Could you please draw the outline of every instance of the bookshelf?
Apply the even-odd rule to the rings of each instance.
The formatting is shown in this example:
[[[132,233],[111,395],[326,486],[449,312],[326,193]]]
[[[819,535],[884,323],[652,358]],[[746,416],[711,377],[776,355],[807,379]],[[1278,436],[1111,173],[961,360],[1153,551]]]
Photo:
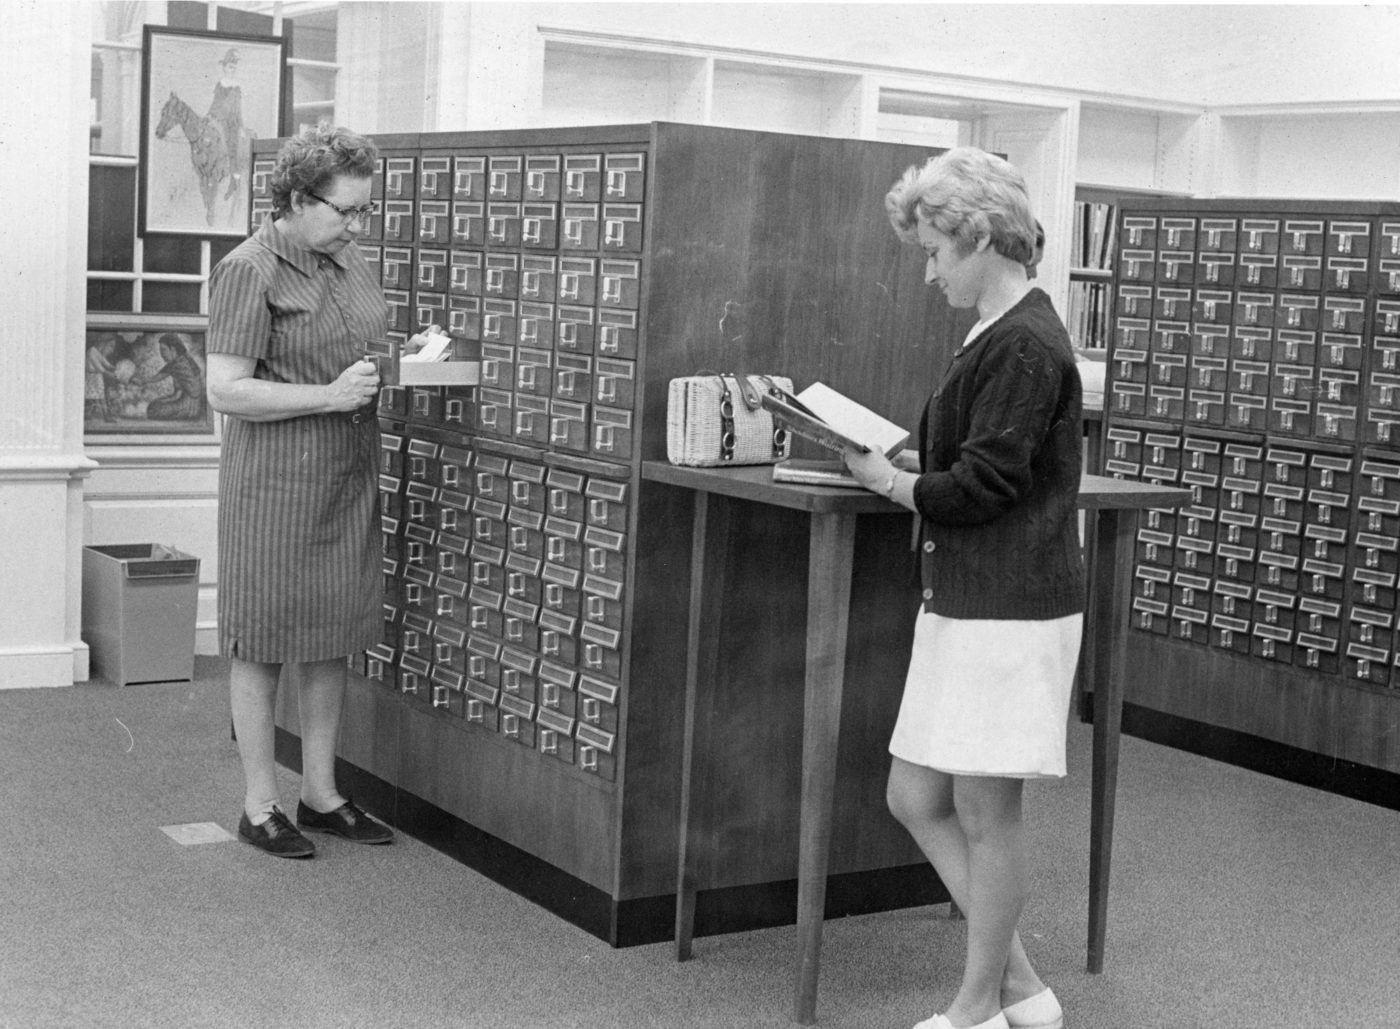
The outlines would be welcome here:
[[[1079,194],[1075,199],[1071,232],[1071,268],[1066,321],[1073,345],[1079,350],[1099,351],[1107,348],[1112,271],[1111,261],[1116,235],[1116,198],[1108,199],[1098,194]]]

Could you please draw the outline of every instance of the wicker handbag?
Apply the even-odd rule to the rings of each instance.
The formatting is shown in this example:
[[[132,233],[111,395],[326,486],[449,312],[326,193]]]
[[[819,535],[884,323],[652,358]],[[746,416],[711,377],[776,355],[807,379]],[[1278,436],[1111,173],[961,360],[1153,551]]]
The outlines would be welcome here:
[[[775,426],[772,415],[761,406],[761,393],[777,388],[791,393],[793,386],[790,378],[761,375],[740,375],[703,372],[697,375],[672,379],[669,384],[667,416],[667,455],[671,464],[702,467],[773,464],[790,456],[790,436],[785,429]]]

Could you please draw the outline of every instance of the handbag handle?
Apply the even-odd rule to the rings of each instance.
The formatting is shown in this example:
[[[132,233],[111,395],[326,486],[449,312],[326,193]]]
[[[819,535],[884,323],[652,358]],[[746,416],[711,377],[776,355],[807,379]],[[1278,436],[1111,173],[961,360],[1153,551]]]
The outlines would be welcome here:
[[[732,394],[724,373],[719,373],[706,369],[700,369],[696,374],[706,376],[713,375],[720,380],[721,392],[720,412],[721,418],[721,461],[730,462],[734,456],[735,428],[733,419]],[[741,373],[732,375],[746,408],[752,413],[761,409],[761,397],[748,376]],[[788,438],[788,430],[775,424],[773,434],[773,455],[775,460],[780,459],[785,455]],[[783,392],[773,381],[770,375],[753,376],[767,385],[767,392],[777,395]]]
[[[740,354],[744,338],[744,328],[743,305],[731,300],[725,302],[718,326],[721,344],[727,348],[731,347]],[[761,403],[760,393],[753,385],[748,375],[744,373],[741,363],[734,373],[736,384],[746,408],[751,412],[759,410]],[[767,385],[772,389],[772,384],[770,380]]]
[[[751,376],[740,371],[727,374],[735,380],[735,387],[739,393],[746,408],[751,412],[759,410],[761,406],[761,397],[760,393],[751,380],[755,378],[764,383],[770,392],[777,388],[773,382],[771,377],[766,375],[757,375]],[[714,375],[721,380],[721,385],[725,386],[726,373],[721,373],[706,369],[702,369],[697,372],[698,375]]]

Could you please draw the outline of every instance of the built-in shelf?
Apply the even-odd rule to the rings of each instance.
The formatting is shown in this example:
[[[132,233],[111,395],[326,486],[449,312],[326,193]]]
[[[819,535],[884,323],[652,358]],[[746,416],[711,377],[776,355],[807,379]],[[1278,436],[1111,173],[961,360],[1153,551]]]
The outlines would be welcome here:
[[[1076,193],[1079,198],[1111,202],[1116,197],[1179,197],[1188,198],[1194,195],[1188,191],[1112,185],[1104,183],[1082,182],[1077,183]]]

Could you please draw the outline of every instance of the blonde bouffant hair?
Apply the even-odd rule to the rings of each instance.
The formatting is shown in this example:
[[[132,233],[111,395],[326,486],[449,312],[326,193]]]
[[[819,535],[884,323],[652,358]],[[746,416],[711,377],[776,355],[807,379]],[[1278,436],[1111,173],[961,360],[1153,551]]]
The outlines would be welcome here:
[[[918,225],[922,220],[954,240],[961,254],[970,253],[985,236],[996,253],[1025,266],[1035,260],[1038,224],[1031,212],[1027,188],[1022,174],[1006,160],[975,147],[958,147],[927,161],[923,166],[911,166],[889,191],[884,203],[894,230],[905,241],[917,244]]]

